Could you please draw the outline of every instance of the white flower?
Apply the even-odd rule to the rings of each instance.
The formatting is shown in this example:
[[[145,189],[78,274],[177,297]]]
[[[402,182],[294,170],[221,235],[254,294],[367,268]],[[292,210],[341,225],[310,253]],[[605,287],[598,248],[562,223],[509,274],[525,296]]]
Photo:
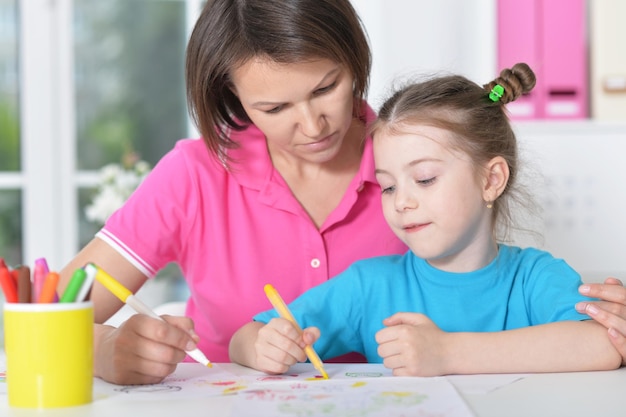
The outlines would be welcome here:
[[[150,166],[146,161],[140,160],[133,164],[131,168],[126,168],[119,164],[109,164],[101,168],[99,175],[99,182],[97,187],[97,191],[91,202],[85,209],[85,215],[88,220],[103,225],[111,214],[121,207],[151,170]]]
[[[115,179],[123,170],[122,166],[118,164],[108,164],[101,168],[99,177],[102,184],[106,184],[115,181]]]
[[[146,175],[150,172],[151,168],[149,164],[146,161],[140,160],[135,164],[134,168],[138,175],[139,174],[144,176]]]

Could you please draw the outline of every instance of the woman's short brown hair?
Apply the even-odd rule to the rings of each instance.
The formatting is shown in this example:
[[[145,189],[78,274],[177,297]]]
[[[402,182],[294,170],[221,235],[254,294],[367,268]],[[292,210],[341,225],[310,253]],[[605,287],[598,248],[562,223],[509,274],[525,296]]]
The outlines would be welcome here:
[[[250,121],[240,102],[231,90],[230,75],[233,69],[254,57],[267,57],[278,63],[293,63],[314,59],[325,58],[344,65],[354,77],[355,115],[359,114],[359,104],[366,95],[371,65],[371,55],[365,29],[349,0],[209,0],[203,10],[190,37],[186,58],[186,86],[189,111],[210,151],[218,157],[225,157],[224,150],[237,145],[227,135],[231,129],[242,130]]]

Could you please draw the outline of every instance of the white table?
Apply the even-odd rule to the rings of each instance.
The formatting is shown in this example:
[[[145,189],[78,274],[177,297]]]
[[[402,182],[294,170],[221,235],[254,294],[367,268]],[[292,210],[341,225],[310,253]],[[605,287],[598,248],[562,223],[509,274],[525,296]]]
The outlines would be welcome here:
[[[626,417],[626,367],[615,371],[548,374],[537,374],[529,375],[525,378],[484,395],[468,395],[460,392],[478,417],[616,417]],[[478,381],[482,376],[471,376]]]
[[[599,372],[524,375],[511,377],[495,375],[450,376],[449,379],[477,417],[597,417],[626,417],[626,367],[615,371]],[[8,407],[6,388],[0,392],[0,416],[15,417],[112,417],[139,416],[144,417],[229,416],[235,396],[215,396],[187,398],[173,401],[163,394],[151,396],[149,400],[138,400],[108,401],[104,399],[94,398],[94,402],[86,406],[40,411]],[[176,371],[182,375],[193,375],[207,370],[199,364],[181,364]],[[245,375],[264,375],[233,364],[218,364],[222,368]],[[96,379],[94,383],[94,392],[118,387]],[[506,381],[503,386],[499,381]]]

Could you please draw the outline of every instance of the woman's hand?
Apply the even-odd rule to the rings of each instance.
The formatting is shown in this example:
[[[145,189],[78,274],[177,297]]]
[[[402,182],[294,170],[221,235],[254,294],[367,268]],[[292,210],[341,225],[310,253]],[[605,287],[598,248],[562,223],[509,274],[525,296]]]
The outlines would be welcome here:
[[[387,327],[376,333],[376,340],[379,345],[378,353],[383,359],[384,366],[393,370],[393,376],[437,376],[445,373],[445,361],[443,345],[446,333],[440,329],[425,315],[418,313],[396,313],[382,322]]]
[[[190,318],[183,317],[163,316],[165,322],[150,317],[142,314],[135,314],[117,328],[109,326],[96,324],[94,330],[94,375],[114,384],[151,384],[160,382],[175,370],[178,363],[184,359],[186,355],[185,350],[195,349],[198,337],[193,330],[193,323]]]
[[[583,295],[599,299],[603,301],[583,302],[579,302],[576,306],[577,311],[588,315],[593,319],[604,326],[608,329],[609,338],[622,357],[622,364],[626,366],[626,290],[621,281],[615,278],[607,278],[603,284],[584,284],[580,286],[579,291]]]

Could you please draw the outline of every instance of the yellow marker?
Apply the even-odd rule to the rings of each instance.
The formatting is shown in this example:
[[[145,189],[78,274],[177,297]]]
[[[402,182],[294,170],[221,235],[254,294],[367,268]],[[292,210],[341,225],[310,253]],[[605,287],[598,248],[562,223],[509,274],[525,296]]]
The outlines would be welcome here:
[[[94,273],[95,269],[95,279],[108,289],[112,293],[123,302],[130,306],[139,313],[144,314],[159,320],[166,321],[161,317],[159,316],[140,300],[134,296],[132,292],[125,287],[110,275],[103,270],[92,263],[90,263],[85,266],[85,270],[89,273]],[[186,352],[189,356],[198,362],[208,367],[212,367],[212,364],[198,348]]]
[[[266,284],[264,288],[267,297],[273,306],[282,318],[289,320],[301,335],[302,330],[296,321],[293,315],[275,288],[270,284]],[[329,377],[323,366],[323,363],[311,345],[307,345],[304,350],[309,360],[313,365],[322,375],[324,379],[328,379]]]

